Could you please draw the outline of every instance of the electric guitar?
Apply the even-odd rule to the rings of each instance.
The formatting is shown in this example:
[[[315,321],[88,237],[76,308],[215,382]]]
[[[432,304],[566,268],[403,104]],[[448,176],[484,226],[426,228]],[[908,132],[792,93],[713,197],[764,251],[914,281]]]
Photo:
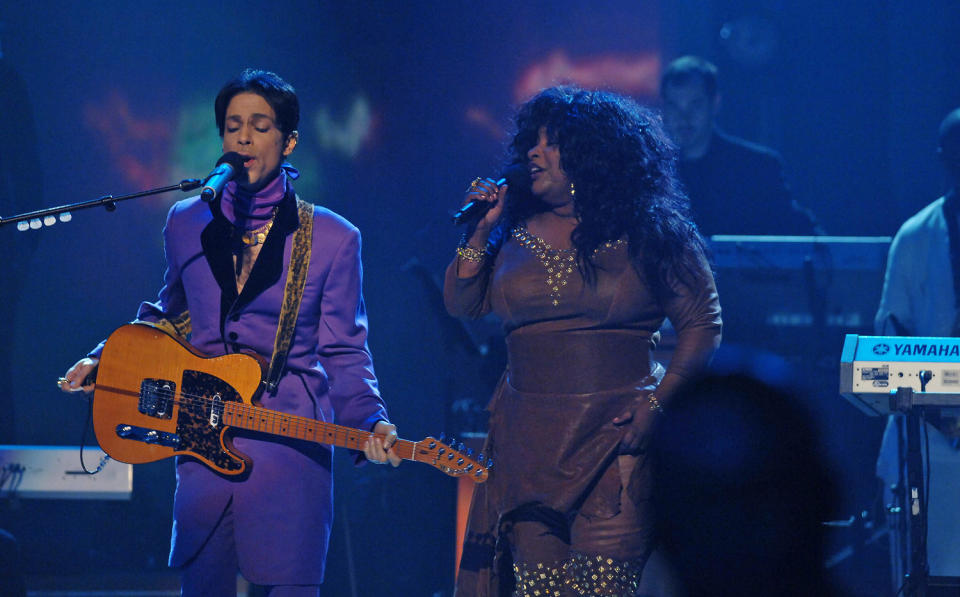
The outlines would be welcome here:
[[[93,406],[94,431],[101,448],[117,461],[133,464],[151,462],[179,455],[189,455],[223,475],[242,475],[252,463],[248,457],[233,448],[231,437],[234,428],[270,435],[361,450],[368,438],[382,435],[267,409],[257,405],[265,363],[263,359],[240,352],[211,358],[203,355],[181,340],[150,324],[136,323],[121,326],[107,340],[96,373]],[[462,446],[446,445],[443,441],[429,437],[417,442],[399,439],[390,450],[405,460],[427,463],[452,476],[466,476],[478,483],[486,482],[492,462],[479,455],[476,461]]]

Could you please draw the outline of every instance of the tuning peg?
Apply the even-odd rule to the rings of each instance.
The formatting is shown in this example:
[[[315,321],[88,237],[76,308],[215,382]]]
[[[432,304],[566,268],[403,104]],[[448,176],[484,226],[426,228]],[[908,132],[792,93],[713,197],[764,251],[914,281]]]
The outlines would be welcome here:
[[[471,448],[469,448],[466,450],[466,454],[468,457],[473,455],[474,454],[474,450]]]
[[[483,463],[486,457],[485,456],[483,453],[480,453],[477,458],[477,460],[481,463]]]
[[[445,452],[446,452],[446,448],[442,447],[438,449],[438,453],[437,451],[438,456],[441,455]]]
[[[449,441],[445,443],[447,443],[447,445],[454,449],[456,449],[456,439],[452,436]]]
[[[457,450],[462,452],[465,448],[465,446],[463,442],[460,442],[457,447]]]
[[[488,470],[494,467],[494,463],[493,459],[488,459],[486,466],[486,467]]]
[[[465,467],[465,471],[467,472],[471,471],[474,467],[475,466],[471,463],[470,463]]]
[[[437,442],[435,439],[428,444],[428,449],[433,449],[437,446]]]
[[[440,433],[438,442],[443,443],[445,439],[445,435],[444,433]]]

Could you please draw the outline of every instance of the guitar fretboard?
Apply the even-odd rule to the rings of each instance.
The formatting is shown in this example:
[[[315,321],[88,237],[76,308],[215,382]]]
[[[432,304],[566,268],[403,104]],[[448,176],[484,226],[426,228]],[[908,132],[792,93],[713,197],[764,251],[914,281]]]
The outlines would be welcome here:
[[[225,402],[223,413],[223,424],[268,434],[332,445],[362,451],[364,443],[371,437],[376,437],[382,440],[384,436],[347,427],[237,402]],[[390,449],[402,459],[415,460],[414,451],[416,443],[408,440],[398,439]]]

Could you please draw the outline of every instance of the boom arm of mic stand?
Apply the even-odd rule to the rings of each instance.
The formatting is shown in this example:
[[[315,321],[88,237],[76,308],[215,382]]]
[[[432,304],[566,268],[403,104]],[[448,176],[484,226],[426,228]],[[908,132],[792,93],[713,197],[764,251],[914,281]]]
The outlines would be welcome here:
[[[186,179],[177,184],[120,196],[107,195],[96,199],[55,207],[38,210],[0,219],[0,226],[20,222],[30,222],[31,226],[23,227],[18,227],[21,231],[31,228],[37,229],[45,225],[53,225],[57,220],[56,216],[60,216],[60,221],[67,221],[71,219],[70,212],[102,206],[108,211],[115,211],[117,202],[177,190],[186,192],[200,187],[203,182],[199,179]],[[35,220],[39,225],[31,225]]]

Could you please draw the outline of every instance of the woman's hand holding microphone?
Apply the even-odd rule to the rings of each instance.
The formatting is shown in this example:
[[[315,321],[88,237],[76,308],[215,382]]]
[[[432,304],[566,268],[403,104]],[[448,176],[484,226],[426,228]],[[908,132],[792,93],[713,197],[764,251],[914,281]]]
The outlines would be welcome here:
[[[480,271],[486,259],[486,245],[493,226],[502,214],[505,203],[508,186],[505,179],[479,178],[470,183],[464,198],[464,207],[454,218],[455,223],[466,223],[469,227],[464,237],[465,241],[457,248],[458,260],[458,276],[463,278],[472,277]]]

